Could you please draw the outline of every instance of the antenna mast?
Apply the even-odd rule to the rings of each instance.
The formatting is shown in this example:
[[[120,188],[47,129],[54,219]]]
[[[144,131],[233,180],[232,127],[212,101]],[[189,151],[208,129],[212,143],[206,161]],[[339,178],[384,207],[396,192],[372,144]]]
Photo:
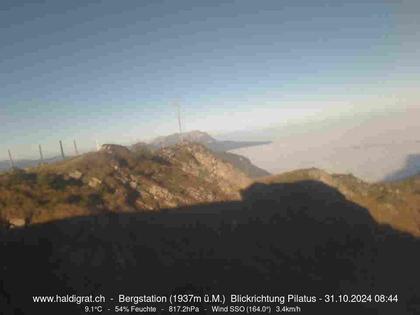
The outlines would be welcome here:
[[[10,149],[8,149],[8,153],[10,161],[10,165],[13,170],[15,167],[14,161],[11,153]]]
[[[181,142],[183,142],[182,125],[181,112],[181,108],[178,102],[176,102],[173,104],[176,108],[177,112],[177,116],[179,131]]]

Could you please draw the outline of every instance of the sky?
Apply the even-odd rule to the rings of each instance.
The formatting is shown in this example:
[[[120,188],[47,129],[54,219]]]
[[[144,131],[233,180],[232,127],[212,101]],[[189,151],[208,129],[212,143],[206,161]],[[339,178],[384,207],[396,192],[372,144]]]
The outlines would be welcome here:
[[[396,1],[313,1],[242,0],[234,1],[155,0],[91,1],[37,1],[1,0],[0,5],[0,160],[7,157],[8,148],[16,158],[35,157],[40,143],[48,156],[59,153],[58,141],[63,140],[66,152],[71,150],[75,138],[81,151],[95,147],[95,138],[100,143],[128,143],[178,131],[174,103],[181,104],[184,131],[198,129],[216,134],[301,122],[318,117],[371,115],[403,111],[408,107],[420,107],[420,1]]]

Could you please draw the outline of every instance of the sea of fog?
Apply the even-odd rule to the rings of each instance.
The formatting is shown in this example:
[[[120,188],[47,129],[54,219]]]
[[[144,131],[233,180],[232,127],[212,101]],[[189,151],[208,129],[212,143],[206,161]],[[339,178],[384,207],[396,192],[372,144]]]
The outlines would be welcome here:
[[[420,172],[420,110],[414,109],[408,111],[385,115],[378,115],[374,117],[358,117],[329,120],[315,123],[302,124],[298,126],[293,126],[293,132],[284,128],[276,130],[271,130],[274,140],[271,144],[237,149],[232,152],[248,157],[254,164],[274,174],[304,168],[317,167],[333,173],[350,173],[369,182],[400,179]]]

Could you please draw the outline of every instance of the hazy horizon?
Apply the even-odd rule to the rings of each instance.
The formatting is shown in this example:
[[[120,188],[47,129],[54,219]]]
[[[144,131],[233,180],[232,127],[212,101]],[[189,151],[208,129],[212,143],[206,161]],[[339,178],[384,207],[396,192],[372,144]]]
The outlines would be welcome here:
[[[255,147],[244,148],[231,151],[247,157],[256,165],[274,174],[300,169],[316,167],[331,173],[350,173],[364,180],[374,182],[394,178],[394,174],[402,171],[407,176],[414,175],[420,171],[420,108],[413,108],[403,112],[396,112],[392,114],[373,117],[361,117],[357,119],[337,120],[331,124],[324,124],[320,122],[314,122],[308,125],[306,130],[296,128],[289,133],[280,134],[271,144]],[[407,163],[414,163],[412,166]]]

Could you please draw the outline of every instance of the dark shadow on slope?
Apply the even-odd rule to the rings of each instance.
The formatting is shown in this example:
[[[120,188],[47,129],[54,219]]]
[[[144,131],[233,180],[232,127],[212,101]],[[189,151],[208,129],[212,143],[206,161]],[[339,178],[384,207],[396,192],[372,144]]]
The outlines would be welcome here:
[[[243,192],[244,201],[209,204],[162,211],[158,213],[116,214],[77,218],[10,231],[3,230],[0,269],[0,303],[3,314],[84,314],[82,307],[66,304],[32,304],[32,295],[100,294],[117,299],[117,294],[143,295],[181,293],[210,294],[312,294],[320,296],[336,293],[349,294],[398,294],[399,303],[361,303],[337,304],[285,303],[289,306],[301,306],[303,314],[414,314],[420,310],[419,284],[420,248],[419,240],[374,222],[367,210],[347,200],[336,190],[320,182],[304,181],[291,184],[256,184]],[[109,302],[106,307],[112,308],[120,303]]]
[[[205,147],[206,146],[211,150],[217,152],[223,152],[236,149],[248,147],[255,146],[270,144],[272,142],[270,141],[214,141],[216,142],[204,143]]]
[[[420,154],[411,154],[406,158],[406,162],[404,168],[388,175],[384,178],[384,181],[395,181],[402,180],[411,176],[412,176],[416,175],[420,173]]]

